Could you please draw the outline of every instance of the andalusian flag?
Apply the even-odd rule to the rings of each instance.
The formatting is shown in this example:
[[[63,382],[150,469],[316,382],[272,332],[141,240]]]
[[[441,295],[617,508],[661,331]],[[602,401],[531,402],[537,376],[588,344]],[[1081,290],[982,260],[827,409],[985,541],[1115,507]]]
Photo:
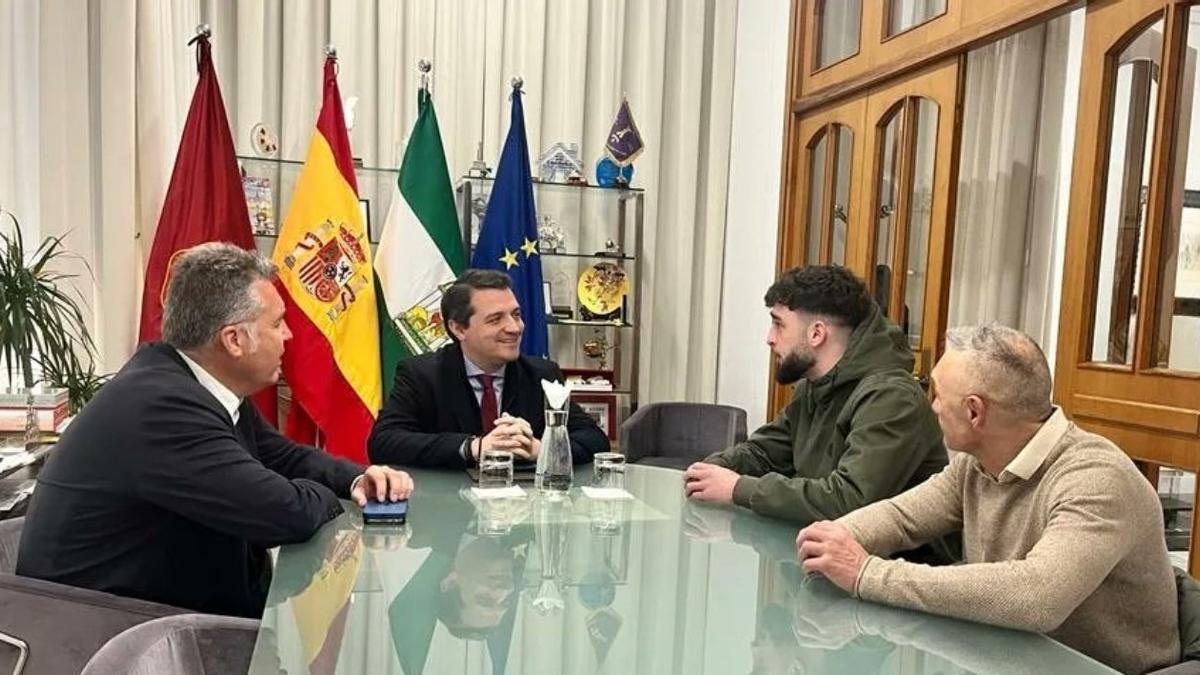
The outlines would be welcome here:
[[[304,166],[298,178],[290,207],[272,256],[279,269],[277,284],[286,304],[286,321],[295,337],[287,344],[283,360],[284,375],[293,392],[293,408],[298,405],[322,433],[329,452],[366,464],[366,441],[381,403],[380,350],[375,285],[369,245],[358,202],[357,187],[335,70],[336,57],[328,57],[325,64],[323,103]]]
[[[375,266],[382,291],[380,317],[391,317],[398,341],[394,359],[390,358],[392,350],[384,337],[383,381],[385,394],[390,391],[395,364],[406,357],[436,350],[449,341],[440,310],[443,289],[466,268],[466,258],[456,215],[455,203],[438,124],[431,97],[426,89],[418,90],[418,116],[409,139],[377,251]]]

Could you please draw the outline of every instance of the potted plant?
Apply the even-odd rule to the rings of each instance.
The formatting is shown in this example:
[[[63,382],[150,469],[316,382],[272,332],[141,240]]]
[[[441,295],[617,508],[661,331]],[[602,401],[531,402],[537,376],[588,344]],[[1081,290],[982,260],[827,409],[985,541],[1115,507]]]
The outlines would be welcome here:
[[[0,230],[0,359],[4,362],[9,384],[15,388],[14,373],[18,370],[31,412],[34,387],[40,380],[52,386],[77,385],[77,396],[82,397],[100,386],[91,364],[95,349],[80,307],[84,299],[78,290],[63,283],[77,276],[56,270],[56,264],[75,256],[64,249],[61,237],[47,236],[28,257],[18,222],[12,213],[0,209],[0,218],[6,214],[15,226],[11,234]],[[34,364],[41,368],[44,378],[35,377]],[[89,363],[85,368],[81,356]]]

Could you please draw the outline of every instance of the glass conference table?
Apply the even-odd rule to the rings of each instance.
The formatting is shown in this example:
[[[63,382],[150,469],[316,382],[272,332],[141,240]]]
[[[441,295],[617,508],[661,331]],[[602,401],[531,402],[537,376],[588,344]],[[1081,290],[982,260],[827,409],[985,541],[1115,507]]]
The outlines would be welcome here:
[[[696,505],[685,500],[679,471],[631,465],[625,478],[631,500],[592,499],[579,489],[591,482],[590,465],[580,468],[568,500],[541,499],[530,486],[523,499],[477,500],[464,472],[412,471],[416,485],[406,527],[364,526],[354,505],[307,543],[281,548],[250,670],[253,674],[576,673],[1105,673],[1114,671],[1045,637],[859,602],[819,577],[807,578],[794,560],[796,528],[737,509]]]

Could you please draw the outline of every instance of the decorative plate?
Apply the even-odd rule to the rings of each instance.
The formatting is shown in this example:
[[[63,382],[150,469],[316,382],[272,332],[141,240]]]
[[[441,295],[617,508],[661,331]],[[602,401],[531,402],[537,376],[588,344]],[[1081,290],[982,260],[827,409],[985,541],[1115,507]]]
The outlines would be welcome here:
[[[577,286],[577,293],[581,306],[595,314],[601,315],[608,314],[621,308],[624,297],[629,291],[629,281],[626,272],[613,262],[599,262],[586,269],[580,277]]]

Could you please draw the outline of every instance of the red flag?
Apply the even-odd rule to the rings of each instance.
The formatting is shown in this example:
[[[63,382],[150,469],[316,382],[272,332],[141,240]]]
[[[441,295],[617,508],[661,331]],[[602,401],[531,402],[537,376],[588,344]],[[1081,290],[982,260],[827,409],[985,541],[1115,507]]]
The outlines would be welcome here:
[[[225,241],[249,250],[255,249],[241,176],[207,37],[197,36],[197,58],[199,77],[183,132],[176,160],[158,224],[147,268],[140,324],[139,343],[160,339],[165,287],[172,259],[179,251],[208,241]],[[272,424],[277,424],[277,403],[276,388],[272,386],[253,396],[255,403],[265,419]]]

